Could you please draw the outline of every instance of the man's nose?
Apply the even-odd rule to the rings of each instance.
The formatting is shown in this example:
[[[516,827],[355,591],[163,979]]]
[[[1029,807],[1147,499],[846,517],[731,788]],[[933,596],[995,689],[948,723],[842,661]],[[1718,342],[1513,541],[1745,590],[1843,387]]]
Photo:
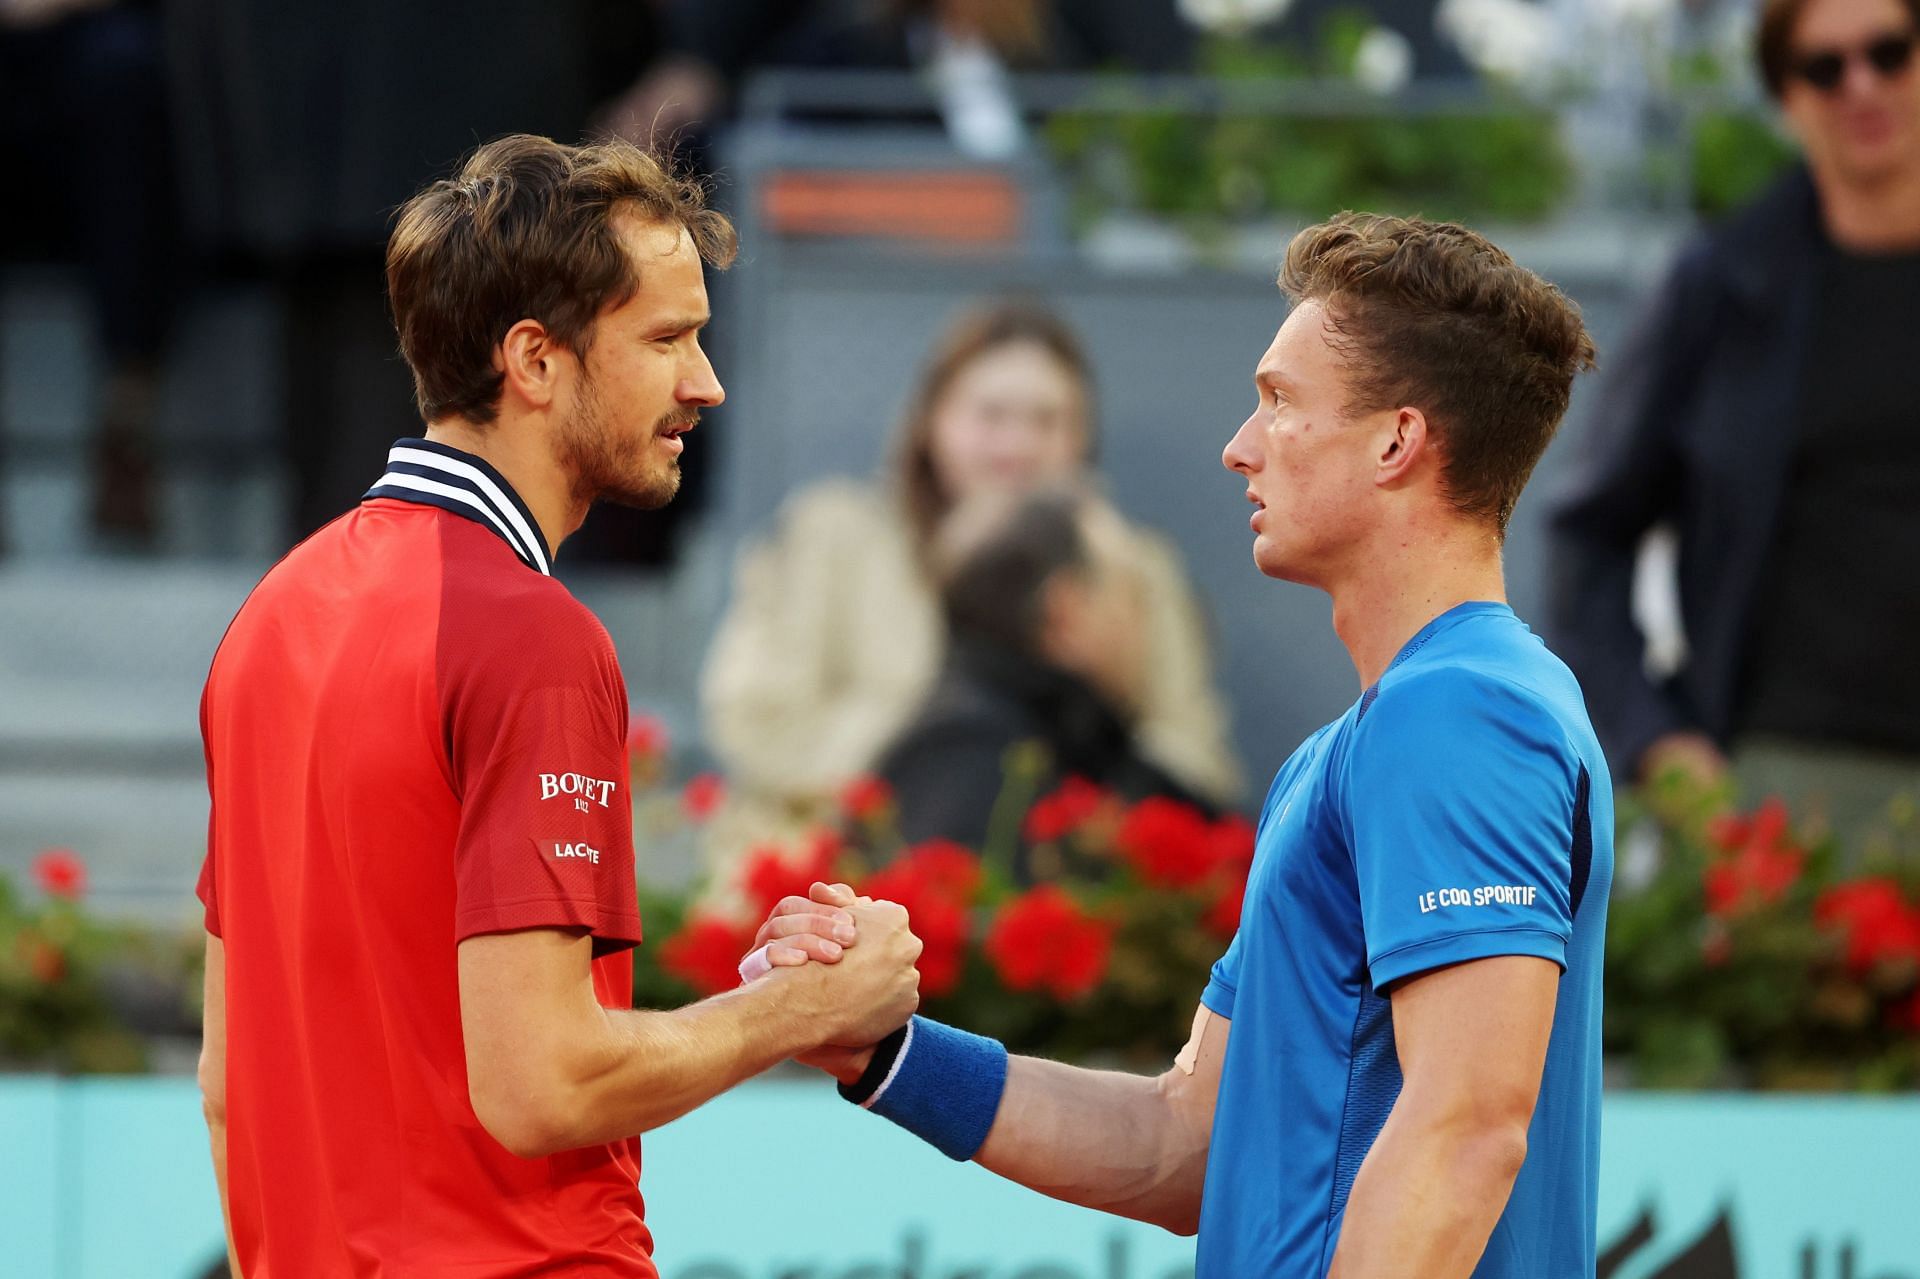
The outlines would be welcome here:
[[[1226,469],[1245,474],[1250,474],[1257,469],[1259,459],[1257,451],[1253,448],[1251,439],[1254,417],[1250,416],[1238,429],[1222,451],[1222,464]]]
[[[677,389],[677,398],[683,403],[711,408],[722,404],[727,396],[707,355],[703,351],[698,353],[696,366],[688,372]]]

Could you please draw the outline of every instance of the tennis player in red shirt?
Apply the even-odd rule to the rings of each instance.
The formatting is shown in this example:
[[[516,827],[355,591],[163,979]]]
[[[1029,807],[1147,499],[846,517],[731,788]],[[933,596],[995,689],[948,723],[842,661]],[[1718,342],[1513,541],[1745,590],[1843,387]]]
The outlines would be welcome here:
[[[899,907],[865,902],[769,921],[773,973],[736,991],[677,1011],[633,1011],[629,949],[640,941],[626,756],[627,697],[611,641],[599,621],[551,576],[553,553],[599,498],[657,507],[675,493],[683,433],[724,396],[698,336],[709,315],[702,265],[726,266],[736,247],[730,224],[644,152],[618,141],[578,148],[520,135],[482,146],[453,180],[435,183],[402,209],[388,249],[388,285],[402,349],[414,373],[426,435],[396,444],[363,503],[304,542],[265,577],[234,621],[215,658],[201,706],[213,816],[200,886],[208,935],[203,1089],[235,1270],[251,1279],[340,1276],[656,1275],[640,1192],[639,1134],[784,1059],[829,1044],[868,1044],[903,1024],[917,1003],[917,943]]]

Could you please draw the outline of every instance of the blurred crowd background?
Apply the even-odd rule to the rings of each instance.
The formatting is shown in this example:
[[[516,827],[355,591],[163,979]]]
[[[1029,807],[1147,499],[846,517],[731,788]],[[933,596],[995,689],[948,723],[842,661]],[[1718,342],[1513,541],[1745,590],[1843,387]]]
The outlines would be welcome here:
[[[1218,454],[1250,407],[1252,367],[1285,314],[1273,277],[1289,234],[1344,207],[1467,220],[1579,301],[1603,353],[1511,526],[1512,601],[1582,675],[1630,814],[1617,938],[1627,999],[1612,1045],[1660,1080],[1764,1077],[1786,972],[1797,982],[1794,1067],[1874,1060],[1882,1084],[1920,1073],[1920,936],[1912,798],[1920,794],[1920,528],[1912,371],[1920,362],[1920,80],[1911,0],[555,0],[535,6],[447,0],[0,0],[0,875],[3,1063],[71,1060],[46,1046],[85,1017],[45,989],[86,954],[191,929],[205,818],[196,697],[221,630],[259,574],[294,541],[359,500],[393,439],[420,431],[382,295],[390,212],[479,141],[518,130],[570,140],[609,131],[654,144],[708,179],[743,236],[739,263],[714,279],[710,350],[729,397],[689,438],[681,497],[661,512],[600,509],[561,554],[558,572],[609,624],[636,704],[641,868],[687,987],[732,941],[697,929],[819,851],[820,832],[905,866],[934,839],[993,850],[1016,890],[1134,876],[1151,891],[1229,881],[1274,767],[1358,693],[1318,594],[1261,580],[1250,563],[1242,487]],[[1023,924],[1057,935],[1080,916],[1046,897]],[[1183,981],[1218,940],[1169,961]],[[1217,926],[1224,887],[1186,923]]]

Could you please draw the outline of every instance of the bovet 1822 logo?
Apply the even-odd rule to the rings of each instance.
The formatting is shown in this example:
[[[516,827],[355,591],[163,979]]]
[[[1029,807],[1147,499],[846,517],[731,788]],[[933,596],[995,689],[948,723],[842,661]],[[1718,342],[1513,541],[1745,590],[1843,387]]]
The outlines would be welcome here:
[[[563,795],[572,798],[575,808],[581,812],[589,811],[593,803],[605,809],[610,806],[610,799],[617,787],[617,783],[593,778],[579,773],[539,773],[540,797],[543,802]]]

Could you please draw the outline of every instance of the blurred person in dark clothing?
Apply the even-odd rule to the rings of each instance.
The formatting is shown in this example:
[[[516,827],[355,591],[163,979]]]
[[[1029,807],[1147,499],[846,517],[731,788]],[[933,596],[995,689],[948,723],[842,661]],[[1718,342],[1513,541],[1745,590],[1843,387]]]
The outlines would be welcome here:
[[[986,842],[997,799],[1010,784],[1038,798],[1071,776],[1087,780],[1130,802],[1153,796],[1172,797],[1211,813],[1211,807],[1142,754],[1134,737],[1146,660],[1145,593],[1127,561],[1127,534],[1109,509],[1071,489],[1051,488],[1021,496],[993,493],[956,506],[939,532],[935,550],[938,591],[948,630],[947,654],[933,690],[880,760],[876,771],[895,791],[902,835],[910,842],[944,837],[978,849]],[[1015,875],[1023,884],[1066,868],[1037,868],[1024,847],[1016,856]],[[1025,768],[1014,758],[1023,747],[1036,752]]]
[[[1586,686],[1597,724],[1621,772],[1649,779],[1679,770],[1709,785],[1731,776],[1750,797],[1778,793],[1850,840],[1875,831],[1896,791],[1920,789],[1920,620],[1920,458],[1910,446],[1920,428],[1913,379],[1920,357],[1920,87],[1920,0],[1767,0],[1761,17],[1760,60],[1766,84],[1804,150],[1804,161],[1750,206],[1685,250],[1604,387],[1575,483],[1552,517],[1551,614],[1557,641]],[[1678,533],[1680,603],[1690,654],[1670,680],[1650,679],[1629,601],[1641,539],[1662,524]]]
[[[475,142],[515,131],[576,140],[592,113],[654,44],[653,5],[610,0],[559,0],[534,6],[464,0],[409,0],[405,4],[289,5],[269,0],[172,0],[168,7],[182,132],[189,226],[197,242],[222,258],[262,271],[279,286],[286,306],[285,425],[295,490],[289,534],[298,538],[357,504],[365,487],[364,457],[417,426],[410,378],[399,353],[383,295],[382,257],[393,210]],[[671,526],[667,512],[598,512],[578,539],[583,547],[606,540],[607,525],[644,522],[658,535],[616,539],[630,556],[650,557]]]
[[[1172,0],[804,0],[669,0],[667,24],[668,53],[608,108],[602,122],[635,140],[682,132],[703,140],[728,113],[732,99],[750,72],[763,68],[925,71],[931,76],[944,122],[962,149],[992,157],[1005,143],[1011,98],[996,80],[1010,70],[1074,71],[1116,66],[1159,72],[1186,66],[1193,35],[1175,13]]]
[[[94,528],[114,549],[144,549],[157,532],[152,429],[179,249],[162,62],[162,27],[154,4],[75,0],[0,0],[0,167],[20,183],[0,206],[0,253],[11,262],[57,259],[77,262],[82,268],[104,366],[91,445],[90,517]]]

